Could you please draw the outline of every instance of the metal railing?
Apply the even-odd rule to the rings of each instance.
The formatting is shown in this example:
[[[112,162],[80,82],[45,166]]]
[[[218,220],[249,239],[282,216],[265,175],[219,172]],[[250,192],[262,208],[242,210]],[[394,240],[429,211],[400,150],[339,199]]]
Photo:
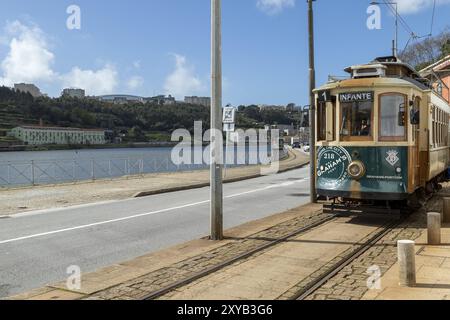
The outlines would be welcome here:
[[[66,183],[74,183],[84,181],[90,181],[119,178],[124,177],[138,177],[148,174],[157,173],[187,171],[204,169],[208,168],[208,164],[189,164],[177,165],[172,162],[170,155],[158,156],[146,156],[105,158],[88,158],[40,160],[0,161],[0,188],[10,188],[41,185],[48,185]],[[287,158],[287,150],[280,150],[280,159]],[[229,167],[239,166],[237,164],[230,164]],[[248,161],[248,153],[246,161]]]
[[[120,177],[141,176],[147,174],[165,172],[172,172],[203,169],[206,165],[184,165],[178,166],[173,164],[170,158],[145,158],[129,157],[127,158],[121,158],[101,159],[97,158],[87,159],[67,159],[18,161],[0,161],[0,188],[9,188],[18,187],[55,184],[118,178]]]

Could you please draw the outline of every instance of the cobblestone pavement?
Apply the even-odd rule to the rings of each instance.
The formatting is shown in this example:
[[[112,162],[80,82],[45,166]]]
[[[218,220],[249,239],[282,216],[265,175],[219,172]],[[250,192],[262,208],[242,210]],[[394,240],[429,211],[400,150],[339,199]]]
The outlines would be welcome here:
[[[313,294],[309,296],[306,300],[361,300],[369,290],[367,282],[371,274],[368,273],[368,269],[373,266],[378,266],[383,276],[397,261],[397,241],[406,239],[411,240],[415,240],[420,237],[426,226],[426,212],[435,211],[439,212],[442,208],[442,203],[438,197],[434,197],[427,203],[425,207],[416,212],[398,227],[389,232],[387,236],[341,271]],[[285,294],[279,299],[288,299],[301,289],[306,283],[302,282],[297,287]],[[318,270],[313,276],[315,278],[327,270],[325,266],[324,270]]]
[[[266,230],[242,239],[238,239],[226,245],[192,258],[177,263],[148,274],[139,278],[129,281],[87,297],[88,300],[111,300],[142,299],[149,294],[176,282],[218,265],[242,254],[250,251],[266,243],[286,236],[299,229],[316,223],[326,218],[333,217],[329,214],[323,214],[321,210],[308,215],[299,217],[274,226]],[[163,299],[170,297],[170,294],[163,297]],[[195,285],[194,281],[189,285]]]

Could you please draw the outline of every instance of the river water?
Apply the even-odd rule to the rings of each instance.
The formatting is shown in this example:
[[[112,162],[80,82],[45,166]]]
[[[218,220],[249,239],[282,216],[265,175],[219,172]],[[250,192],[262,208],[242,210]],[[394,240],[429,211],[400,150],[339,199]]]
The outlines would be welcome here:
[[[31,185],[49,184],[120,177],[141,174],[197,170],[208,168],[208,158],[201,164],[175,164],[171,156],[173,148],[169,147],[159,148],[105,149],[70,150],[54,151],[8,152],[0,153],[0,187],[13,187]],[[246,165],[259,163],[257,148],[247,147],[245,151],[230,147],[227,158],[228,166]],[[197,149],[191,148],[190,152],[196,151],[200,153],[206,149]]]

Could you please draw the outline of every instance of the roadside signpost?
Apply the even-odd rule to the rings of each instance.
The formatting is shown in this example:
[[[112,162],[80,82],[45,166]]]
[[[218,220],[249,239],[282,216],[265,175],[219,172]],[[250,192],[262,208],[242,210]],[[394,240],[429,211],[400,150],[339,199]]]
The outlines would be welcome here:
[[[230,134],[234,132],[235,132],[236,110],[234,107],[225,107],[223,110],[223,131],[226,132],[226,148],[224,160],[224,176],[226,177],[227,164],[228,156],[229,143],[230,139]]]
[[[235,127],[236,109],[233,107],[225,107],[223,110],[223,117],[224,131],[227,132],[233,132],[235,131]]]

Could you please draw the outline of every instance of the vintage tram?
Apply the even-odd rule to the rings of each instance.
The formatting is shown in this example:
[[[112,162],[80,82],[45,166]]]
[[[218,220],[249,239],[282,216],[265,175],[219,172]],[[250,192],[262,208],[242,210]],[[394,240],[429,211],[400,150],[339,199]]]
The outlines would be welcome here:
[[[314,91],[316,98],[316,183],[318,196],[326,198],[360,202],[393,201],[407,201],[420,190],[431,193],[439,187],[438,183],[446,179],[449,162],[449,135],[450,105],[432,87],[427,79],[423,79],[413,68],[394,57],[381,57],[368,64],[353,66],[345,69],[350,75],[349,79],[341,80],[331,79],[328,83]]]

